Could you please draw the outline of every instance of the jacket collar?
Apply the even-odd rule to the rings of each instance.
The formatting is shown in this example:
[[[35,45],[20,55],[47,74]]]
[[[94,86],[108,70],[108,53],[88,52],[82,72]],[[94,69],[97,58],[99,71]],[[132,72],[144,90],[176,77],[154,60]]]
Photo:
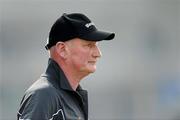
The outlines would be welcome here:
[[[68,81],[68,80],[65,75],[62,69],[61,68],[53,59],[49,58],[48,65],[44,76],[43,74],[43,77],[46,77],[49,82],[55,87],[58,89],[61,89],[69,91],[78,93],[81,96],[83,104],[83,108],[85,113],[86,119],[88,118],[88,98],[87,91],[82,89],[80,85],[79,84],[75,92],[74,90],[73,90]]]
[[[66,77],[63,71],[60,66],[56,63],[57,62],[52,59],[50,58],[49,57],[48,64],[45,74],[48,79],[49,82],[53,84],[56,88],[59,87],[57,88],[62,88],[62,89],[70,91],[74,91],[70,85],[67,78]],[[78,88],[80,87],[80,89],[81,89],[80,85]]]

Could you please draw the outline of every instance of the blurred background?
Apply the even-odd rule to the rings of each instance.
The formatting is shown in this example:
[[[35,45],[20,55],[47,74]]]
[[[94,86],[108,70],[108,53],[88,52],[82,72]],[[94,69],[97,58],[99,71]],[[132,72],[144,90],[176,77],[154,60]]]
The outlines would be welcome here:
[[[81,83],[83,88],[89,90],[89,116],[90,120],[180,120],[180,32],[180,0],[33,0],[29,1],[19,0],[0,0],[0,120],[11,120],[16,119],[16,115],[21,100],[26,89],[45,71],[48,59],[48,54],[44,47],[50,29],[55,20],[64,13],[81,12],[87,15],[96,25],[99,29],[116,32],[116,36],[114,40],[101,42],[99,45],[103,55],[97,65],[97,72],[85,78]]]

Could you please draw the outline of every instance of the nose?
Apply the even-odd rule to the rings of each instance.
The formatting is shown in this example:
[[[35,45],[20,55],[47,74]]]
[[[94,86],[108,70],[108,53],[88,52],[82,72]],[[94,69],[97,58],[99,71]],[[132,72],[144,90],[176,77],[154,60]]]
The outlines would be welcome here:
[[[94,49],[93,53],[93,57],[99,58],[103,55],[102,54],[99,48],[97,47],[99,46],[95,46]]]

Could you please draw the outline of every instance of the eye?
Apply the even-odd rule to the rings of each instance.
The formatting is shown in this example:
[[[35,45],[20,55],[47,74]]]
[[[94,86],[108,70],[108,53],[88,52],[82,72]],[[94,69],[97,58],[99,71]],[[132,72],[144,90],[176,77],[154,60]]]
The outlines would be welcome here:
[[[89,48],[90,47],[94,46],[92,44],[88,44]]]
[[[88,47],[91,48],[93,47],[93,45],[89,43],[90,44],[85,45]]]

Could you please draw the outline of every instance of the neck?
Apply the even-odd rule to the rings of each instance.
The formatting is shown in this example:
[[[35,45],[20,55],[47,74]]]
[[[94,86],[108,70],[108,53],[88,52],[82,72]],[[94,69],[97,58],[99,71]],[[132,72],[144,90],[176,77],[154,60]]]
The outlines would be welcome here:
[[[75,92],[81,80],[86,76],[87,76],[87,72],[86,74],[77,72],[74,70],[73,70],[71,66],[66,63],[61,61],[62,60],[58,60],[56,61],[63,71],[66,77],[67,78],[70,85]]]
[[[64,73],[67,78],[70,85],[75,92],[82,78],[74,73],[73,72],[73,71],[67,68],[61,66],[62,70],[63,68]]]

